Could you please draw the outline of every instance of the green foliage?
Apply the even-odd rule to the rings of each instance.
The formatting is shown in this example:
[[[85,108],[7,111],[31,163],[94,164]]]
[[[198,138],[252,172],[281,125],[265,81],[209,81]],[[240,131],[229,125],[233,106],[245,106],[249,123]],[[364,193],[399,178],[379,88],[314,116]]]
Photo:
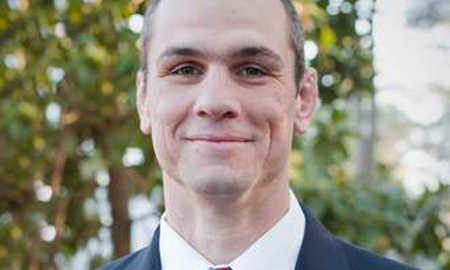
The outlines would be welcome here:
[[[143,4],[138,1],[111,1],[103,3],[75,1],[66,2],[65,7],[56,8],[52,1],[20,1],[17,8],[10,8],[5,0],[1,2],[0,17],[0,53],[2,61],[0,65],[0,146],[1,150],[0,157],[0,221],[0,269],[25,269],[34,265],[46,269],[56,269],[55,256],[70,258],[93,237],[97,237],[99,228],[106,225],[101,223],[98,215],[88,215],[85,210],[87,200],[95,200],[94,193],[99,187],[95,180],[96,171],[113,169],[130,170],[122,165],[122,156],[128,146],[151,149],[150,140],[146,139],[139,133],[134,104],[134,80],[138,57],[137,42],[138,36],[127,28],[128,17],[135,12],[142,12]],[[41,184],[51,186],[53,193],[50,201],[39,201],[35,191],[39,179]],[[148,168],[154,158],[150,152],[141,166],[135,167],[144,179],[153,167]],[[56,227],[56,236],[53,241],[46,242],[41,239],[41,231],[48,225]],[[142,185],[142,192],[151,190],[153,182],[149,181]],[[92,142],[92,149],[82,150],[82,142]],[[52,110],[56,118],[51,121],[47,119]]]

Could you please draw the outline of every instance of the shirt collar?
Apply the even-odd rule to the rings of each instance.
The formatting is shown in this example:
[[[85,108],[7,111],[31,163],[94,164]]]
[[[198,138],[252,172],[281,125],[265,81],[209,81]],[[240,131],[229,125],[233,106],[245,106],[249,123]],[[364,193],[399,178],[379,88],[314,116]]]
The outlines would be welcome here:
[[[269,230],[264,234],[243,253],[231,262],[229,265],[234,270],[240,270],[257,269],[261,270],[286,269],[294,269],[303,240],[305,228],[305,216],[293,192],[290,190],[289,194],[290,198],[290,204],[288,212]],[[163,214],[160,221],[161,232],[159,245],[160,245],[162,270],[177,270],[181,269],[190,270],[207,270],[212,267],[219,267],[212,264],[192,247],[176,232],[171,227],[164,219],[165,215]]]

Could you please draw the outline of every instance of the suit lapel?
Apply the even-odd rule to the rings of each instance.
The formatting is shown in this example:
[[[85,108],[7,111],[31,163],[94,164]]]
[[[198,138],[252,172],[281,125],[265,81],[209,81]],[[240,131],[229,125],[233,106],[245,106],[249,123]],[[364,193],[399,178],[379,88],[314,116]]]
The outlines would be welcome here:
[[[148,260],[149,264],[144,267],[143,267],[138,270],[161,270],[160,250],[159,247],[160,229],[159,225],[155,232],[152,239],[150,248],[148,254]]]
[[[333,237],[313,216],[306,207],[300,204],[305,215],[305,233],[301,249],[297,261],[295,270],[333,270],[337,269],[342,270],[350,270],[346,260],[344,252],[337,244]],[[148,264],[146,263],[141,266],[138,270],[161,270],[161,266],[159,244],[160,229],[158,227],[154,233],[150,248],[146,255]]]
[[[313,216],[306,207],[301,204],[302,209],[305,215],[305,233],[303,241],[296,265],[296,270],[333,270],[337,269],[342,270],[348,270],[350,269],[347,263],[344,252],[337,244],[334,238]]]

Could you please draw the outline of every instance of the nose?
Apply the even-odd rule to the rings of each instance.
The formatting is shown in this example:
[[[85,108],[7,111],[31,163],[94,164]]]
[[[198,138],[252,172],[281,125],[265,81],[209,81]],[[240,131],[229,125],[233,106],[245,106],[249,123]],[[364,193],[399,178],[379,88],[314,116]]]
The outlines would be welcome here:
[[[226,72],[218,70],[214,71],[211,70],[204,79],[198,96],[194,106],[194,112],[197,117],[202,118],[209,118],[215,120],[238,118],[241,113],[241,108],[238,94],[233,87],[233,83],[231,78],[227,78]]]

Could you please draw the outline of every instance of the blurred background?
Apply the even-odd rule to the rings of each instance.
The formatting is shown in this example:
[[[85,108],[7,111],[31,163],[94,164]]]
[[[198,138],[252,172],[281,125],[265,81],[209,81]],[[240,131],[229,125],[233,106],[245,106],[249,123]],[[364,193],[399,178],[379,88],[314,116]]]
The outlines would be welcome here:
[[[139,132],[135,104],[135,82],[144,9],[147,3],[143,0],[1,0],[0,5],[0,269],[50,269],[94,269],[105,262],[141,248],[149,244],[163,207],[161,175],[153,154],[150,137],[145,137]],[[313,127],[301,138],[296,138],[290,161],[291,185],[296,194],[332,232],[349,241],[389,257],[426,269],[450,269],[450,0],[302,0],[295,2],[301,15],[306,37],[305,48],[307,62],[319,71],[321,101]]]

